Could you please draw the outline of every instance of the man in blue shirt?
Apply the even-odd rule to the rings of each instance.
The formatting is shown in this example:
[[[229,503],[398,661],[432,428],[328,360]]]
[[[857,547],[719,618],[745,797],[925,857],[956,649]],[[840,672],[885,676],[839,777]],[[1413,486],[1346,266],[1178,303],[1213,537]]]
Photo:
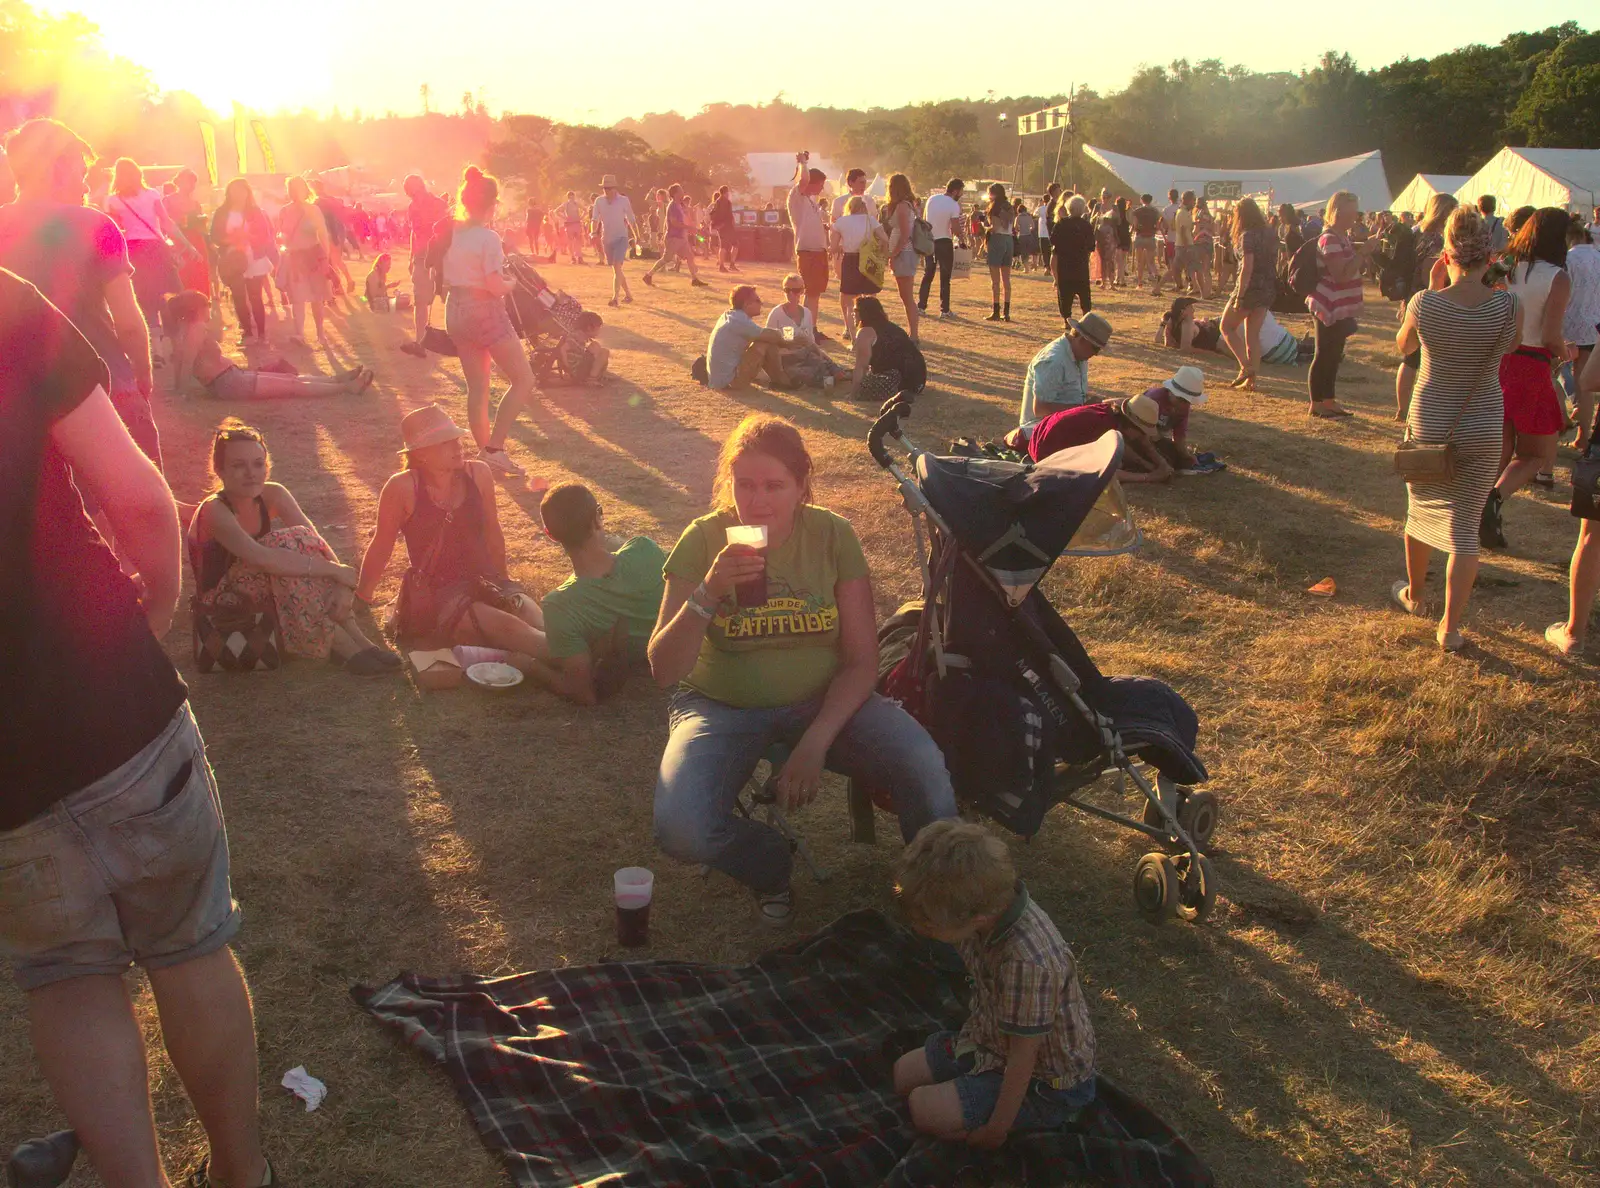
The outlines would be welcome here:
[[[1027,368],[1019,413],[1019,425],[1004,439],[1013,449],[1024,449],[1035,424],[1051,414],[1088,402],[1088,361],[1108,345],[1113,331],[1106,319],[1095,313],[1088,313],[1081,320],[1072,322],[1067,333],[1049,342],[1036,353]]]

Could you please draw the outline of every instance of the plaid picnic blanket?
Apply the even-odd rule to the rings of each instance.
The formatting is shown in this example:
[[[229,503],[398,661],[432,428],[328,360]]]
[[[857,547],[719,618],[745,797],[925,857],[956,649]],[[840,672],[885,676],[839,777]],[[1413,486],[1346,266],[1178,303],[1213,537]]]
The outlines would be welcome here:
[[[355,1001],[445,1067],[488,1148],[503,1161],[516,1184],[541,1188],[581,1184],[815,1188],[931,1188],[937,1184],[1006,1182],[1040,1188],[1090,1181],[1119,1185],[1210,1186],[1212,1175],[1185,1142],[1148,1109],[1100,1077],[1100,1098],[1069,1131],[1014,1134],[997,1153],[917,1136],[890,1080],[892,1061],[936,1030],[958,1026],[964,1013],[955,986],[931,959],[926,943],[875,911],[857,911],[742,968],[667,961],[601,964],[496,977],[428,978],[407,974],[380,988],[353,987]]]

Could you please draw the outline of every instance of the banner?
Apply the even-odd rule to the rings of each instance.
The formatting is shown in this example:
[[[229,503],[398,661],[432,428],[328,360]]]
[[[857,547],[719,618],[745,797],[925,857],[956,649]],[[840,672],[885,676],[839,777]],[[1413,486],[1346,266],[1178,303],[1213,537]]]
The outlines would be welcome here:
[[[203,144],[206,169],[210,185],[214,187],[219,184],[215,129],[213,125],[205,121],[199,121],[199,128]]]
[[[274,152],[263,123],[259,120],[251,120],[250,125],[262,154],[265,172],[272,174],[277,172]]]
[[[247,125],[245,109],[235,101],[233,125],[235,146],[238,160],[238,169],[240,174],[248,173],[247,156]]]

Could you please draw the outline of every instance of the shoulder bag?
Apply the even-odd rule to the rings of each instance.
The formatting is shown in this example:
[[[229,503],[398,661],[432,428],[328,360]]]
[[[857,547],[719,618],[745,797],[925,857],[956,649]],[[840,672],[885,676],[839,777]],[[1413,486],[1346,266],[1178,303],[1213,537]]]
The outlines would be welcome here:
[[[1452,482],[1456,474],[1456,450],[1453,440],[1454,434],[1472,398],[1470,393],[1462,402],[1444,442],[1431,444],[1420,443],[1411,439],[1409,424],[1393,455],[1393,470],[1408,483],[1439,484]],[[1417,310],[1420,315],[1420,299]]]

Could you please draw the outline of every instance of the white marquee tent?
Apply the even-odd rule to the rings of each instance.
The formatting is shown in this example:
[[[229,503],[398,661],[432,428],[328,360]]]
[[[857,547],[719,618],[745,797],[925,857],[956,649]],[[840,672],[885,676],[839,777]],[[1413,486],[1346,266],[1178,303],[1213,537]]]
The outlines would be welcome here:
[[[1469,178],[1464,175],[1454,175],[1418,173],[1394,200],[1389,209],[1395,213],[1408,212],[1418,214],[1422,213],[1431,197],[1437,193],[1453,195]]]
[[[792,186],[797,164],[793,152],[753,152],[746,155],[746,165],[753,182],[753,191],[780,201]],[[842,171],[832,161],[819,157],[812,157],[808,167],[820,169],[826,173],[831,187],[836,183],[842,186]]]
[[[1455,190],[1456,197],[1464,203],[1475,202],[1482,194],[1496,197],[1499,212],[1504,215],[1521,206],[1552,206],[1587,212],[1600,203],[1600,149],[1565,149],[1505,147]]]
[[[1239,183],[1239,192],[1245,195],[1271,193],[1273,203],[1305,204],[1324,200],[1340,189],[1356,193],[1364,211],[1388,209],[1391,197],[1379,150],[1322,163],[1264,169],[1232,169],[1208,166],[1186,166],[1150,161],[1085,145],[1084,152],[1129,185],[1137,193],[1147,192],[1161,197],[1170,187],[1206,195],[1208,182],[1216,193],[1218,183]]]

